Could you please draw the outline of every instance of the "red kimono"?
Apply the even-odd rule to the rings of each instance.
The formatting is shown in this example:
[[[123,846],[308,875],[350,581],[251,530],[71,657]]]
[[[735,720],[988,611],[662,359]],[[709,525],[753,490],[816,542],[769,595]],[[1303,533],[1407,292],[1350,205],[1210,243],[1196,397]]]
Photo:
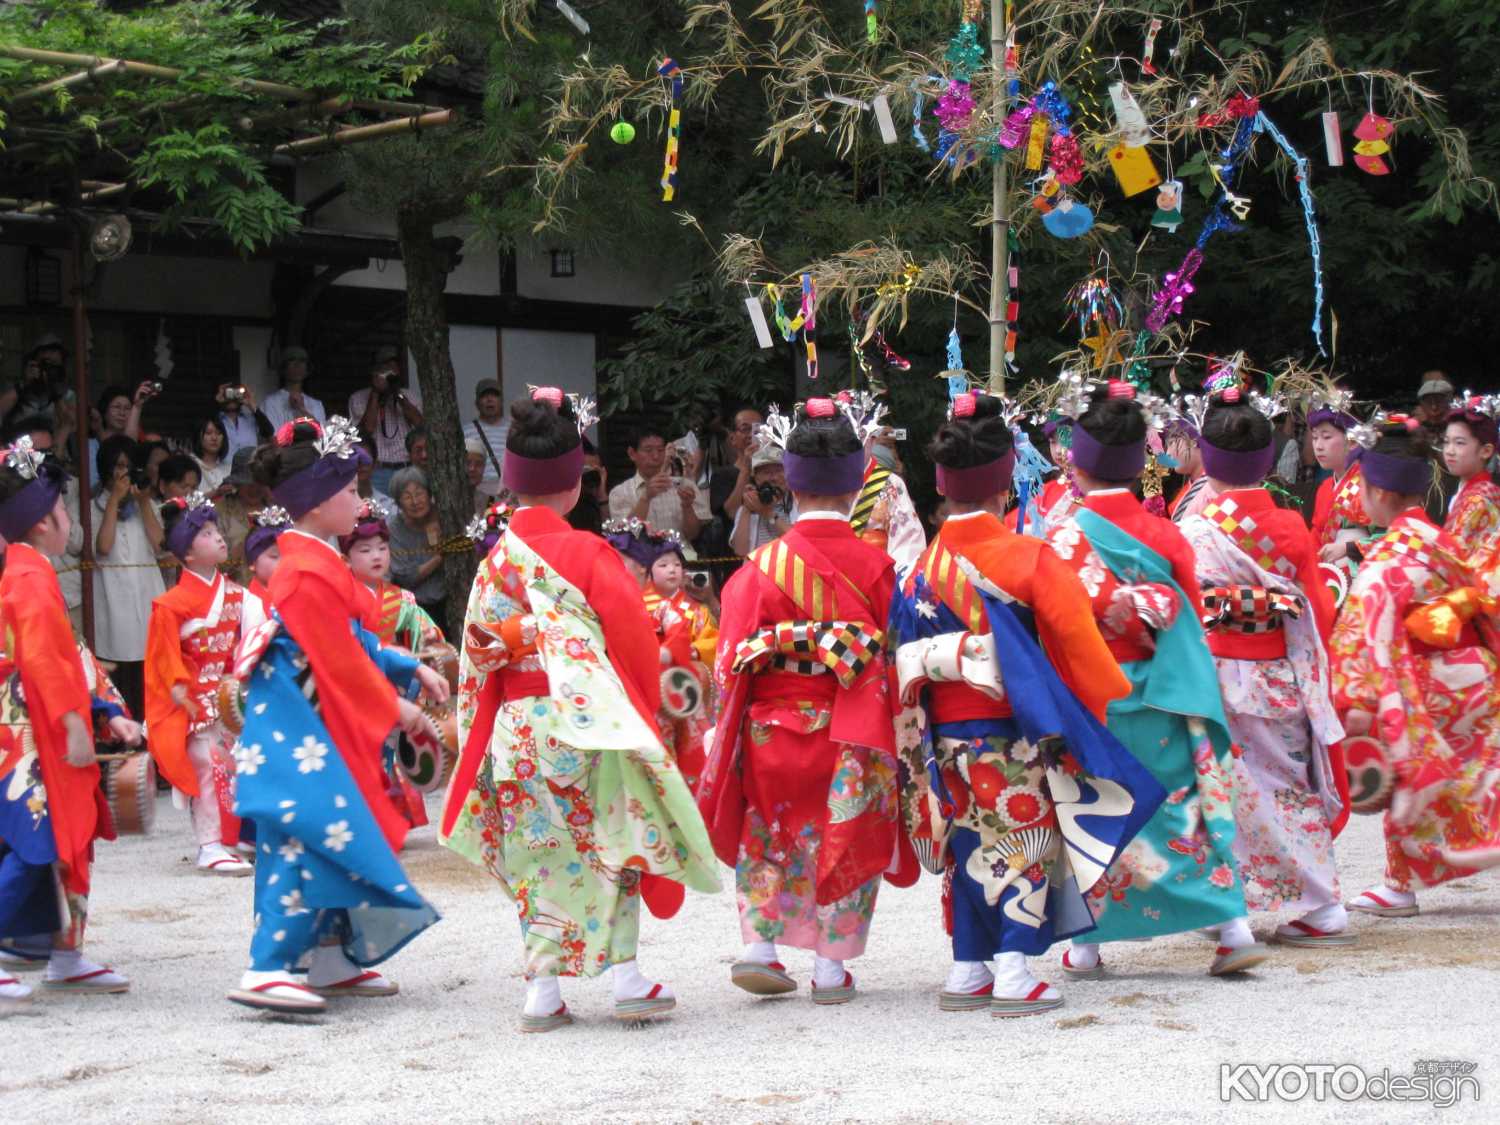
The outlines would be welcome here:
[[[1500,558],[1500,487],[1495,484],[1487,471],[1482,471],[1464,482],[1452,501],[1442,530],[1456,541],[1459,557],[1474,573],[1484,573],[1493,569]]]
[[[803,517],[785,536],[757,550],[724,588],[717,673],[722,709],[699,800],[719,860],[735,867],[744,941],[788,943],[839,961],[863,952],[882,872],[902,885],[915,879],[915,859],[898,827],[893,695],[882,645],[895,583],[893,562],[882,550],[860,541],[846,521]]]
[[[1316,494],[1312,522],[1312,533],[1319,549],[1333,542],[1340,532],[1355,529],[1362,531],[1368,527],[1369,519],[1363,508],[1362,491],[1362,476],[1357,461],[1341,477],[1331,476],[1322,482]]]
[[[115,839],[113,826],[100,785],[100,769],[96,763],[80,768],[67,764],[63,716],[77,713],[87,730],[91,730],[91,702],[84,671],[55,572],[47,558],[25,543],[12,543],[7,548],[4,573],[0,578],[0,625],[3,629],[4,650],[0,666],[7,678],[17,671],[26,701],[26,714],[36,748],[61,878],[67,894],[88,895],[94,839]],[[0,744],[0,779],[15,768],[24,747]]]
[[[146,719],[150,734],[149,745],[163,778],[190,798],[204,796],[188,752],[189,738],[219,727],[218,694],[221,679],[232,662],[240,638],[245,589],[218,573],[210,583],[183,567],[177,585],[153,601],[148,632],[145,669]],[[185,685],[196,715],[175,703],[170,692],[178,685]],[[238,827],[225,824],[225,843],[234,844],[238,839]],[[208,623],[217,605],[217,620]]]
[[[356,578],[333,546],[312,536],[292,529],[277,539],[282,558],[270,585],[271,601],[284,626],[304,652],[312,668],[322,720],[390,846],[399,851],[409,827],[385,795],[383,745],[400,718],[396,690],[356,640],[350,622],[365,620],[371,610],[371,594]]]

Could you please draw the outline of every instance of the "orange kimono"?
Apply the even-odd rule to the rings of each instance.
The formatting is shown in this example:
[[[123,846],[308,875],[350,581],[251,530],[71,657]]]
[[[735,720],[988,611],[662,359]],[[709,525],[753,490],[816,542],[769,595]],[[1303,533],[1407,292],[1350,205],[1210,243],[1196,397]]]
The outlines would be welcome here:
[[[46,557],[22,542],[8,546],[4,574],[0,578],[0,622],[5,650],[0,655],[0,837],[7,847],[0,857],[0,937],[60,931],[69,949],[81,942],[95,838],[114,839],[114,828],[100,787],[97,763],[80,768],[67,764],[64,716],[73,713],[91,730],[91,697],[55,572]],[[66,901],[58,902],[52,872],[55,867]]]

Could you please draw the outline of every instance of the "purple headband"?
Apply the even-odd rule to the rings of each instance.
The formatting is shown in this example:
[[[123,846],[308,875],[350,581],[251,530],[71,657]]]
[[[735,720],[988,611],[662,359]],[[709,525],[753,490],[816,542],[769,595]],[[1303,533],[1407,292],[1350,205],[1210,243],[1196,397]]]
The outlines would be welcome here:
[[[503,475],[505,487],[516,495],[543,496],[567,491],[581,480],[584,464],[584,451],[581,443],[572,449],[552,458],[532,458],[523,456],[509,449],[505,450]]]
[[[938,492],[946,498],[961,503],[977,503],[1009,490],[1012,483],[1016,454],[1014,448],[1001,458],[982,465],[955,469],[940,465],[936,467]]]
[[[1365,450],[1360,460],[1362,477],[1371,485],[1401,495],[1420,495],[1426,492],[1432,480],[1432,470],[1428,461],[1424,459],[1381,453],[1374,450]]]
[[[1144,440],[1120,446],[1105,445],[1093,438],[1083,425],[1075,425],[1072,433],[1071,458],[1075,467],[1091,476],[1107,482],[1132,481],[1141,475],[1146,463],[1146,446]]]
[[[37,470],[34,478],[0,506],[0,538],[12,543],[21,542],[32,529],[52,512],[63,489],[63,475],[60,468],[48,458]]]
[[[858,492],[863,485],[866,462],[865,452],[861,449],[842,456],[828,457],[802,456],[789,451],[784,452],[783,462],[787,484],[792,492],[818,496],[839,496]]]
[[[273,546],[282,532],[286,530],[286,525],[274,525],[270,526],[256,526],[247,534],[244,545],[246,565],[253,566],[260,556]]]
[[[612,521],[605,529],[605,538],[609,544],[626,557],[649,570],[659,558],[667,554],[675,553],[685,561],[682,544],[678,539],[653,533],[637,521]]]
[[[1324,424],[1331,425],[1346,433],[1357,424],[1357,420],[1351,415],[1347,413],[1333,410],[1325,406],[1312,411],[1307,416],[1306,422],[1309,430]]]
[[[1237,451],[1224,450],[1199,437],[1199,447],[1206,477],[1235,486],[1250,486],[1258,483],[1269,474],[1275,461],[1275,448],[1274,441],[1259,450]]]
[[[356,447],[350,456],[341,456],[337,453],[330,453],[321,457],[307,468],[297,473],[272,489],[272,495],[278,504],[287,510],[292,519],[299,519],[347,486],[356,476],[359,470],[372,461],[363,448]]]
[[[217,523],[217,514],[212,504],[205,500],[195,505],[180,501],[171,502],[187,509],[166,535],[165,545],[170,552],[180,560],[184,561],[198,535],[209,522]]]
[[[365,539],[379,538],[389,541],[391,536],[389,526],[385,518],[378,514],[362,514],[352,531],[338,538],[340,552],[347,555],[352,546]]]

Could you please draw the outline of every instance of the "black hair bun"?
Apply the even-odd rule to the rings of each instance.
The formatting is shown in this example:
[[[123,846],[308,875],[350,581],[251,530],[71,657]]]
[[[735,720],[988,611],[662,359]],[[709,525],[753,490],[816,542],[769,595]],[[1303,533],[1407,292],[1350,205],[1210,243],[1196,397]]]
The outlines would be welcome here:
[[[291,440],[286,446],[273,441],[257,448],[251,467],[253,478],[264,486],[274,488],[312,465],[320,456],[313,443],[321,437],[321,428],[311,419],[299,419],[292,423]]]
[[[806,403],[796,407],[794,428],[789,433],[786,444],[786,452],[805,457],[826,459],[847,456],[862,449],[863,445],[850,420],[842,411],[835,408],[832,414],[810,414]]]
[[[1424,430],[1420,425],[1408,426],[1404,421],[1388,421],[1379,428],[1374,451],[1385,455],[1420,460],[1428,458],[1430,447]]]
[[[998,397],[976,392],[973,413],[969,416],[951,418],[941,425],[928,448],[929,455],[934,462],[947,468],[962,469],[990,463],[1004,457],[1013,448],[1013,438],[1009,427],[1002,416],[1002,402]]]
[[[1271,444],[1274,438],[1272,422],[1244,398],[1242,392],[1233,390],[1212,396],[1202,430],[1203,440],[1219,449],[1235,452],[1246,452],[1262,450]]]
[[[511,424],[506,437],[506,448],[522,456],[535,459],[547,459],[559,456],[579,446],[581,441],[572,404],[566,396],[561,396],[560,401],[554,402],[546,398],[525,397],[510,403]]]
[[[1100,444],[1113,447],[1134,445],[1147,439],[1147,427],[1144,411],[1134,398],[1110,395],[1107,387],[1095,392],[1086,410],[1076,423]]]

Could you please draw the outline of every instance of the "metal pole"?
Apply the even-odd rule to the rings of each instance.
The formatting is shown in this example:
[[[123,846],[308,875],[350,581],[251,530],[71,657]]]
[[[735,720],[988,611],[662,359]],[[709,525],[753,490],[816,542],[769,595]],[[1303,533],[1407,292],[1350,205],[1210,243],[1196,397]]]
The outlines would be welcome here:
[[[1009,226],[1007,164],[1003,156],[994,161],[992,181],[992,284],[989,317],[990,338],[989,385],[991,391],[998,394],[1005,391],[1005,341],[1007,326],[1005,316],[1008,304],[1008,232]],[[1007,103],[1005,56],[1007,35],[1004,0],[991,0],[991,41],[994,96],[993,120],[998,128],[1002,122]]]
[[[92,652],[94,645],[94,549],[88,442],[90,418],[87,337],[83,296],[83,236],[79,221],[75,219],[72,231],[73,281],[72,304],[75,372],[74,383],[76,422],[75,438],[78,464],[78,518],[82,537],[81,568],[82,617],[84,640]]]

